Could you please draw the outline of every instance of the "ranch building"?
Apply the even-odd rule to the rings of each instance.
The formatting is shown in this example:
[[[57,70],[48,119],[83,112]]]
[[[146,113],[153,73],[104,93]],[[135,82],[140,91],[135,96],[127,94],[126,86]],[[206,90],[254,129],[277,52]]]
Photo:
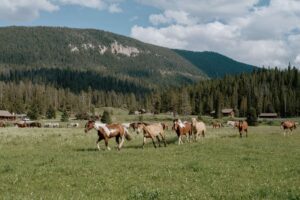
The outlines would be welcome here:
[[[278,117],[277,113],[261,113],[259,116],[259,118],[278,118]]]
[[[0,120],[2,120],[11,121],[16,120],[16,116],[13,114],[12,114],[8,111],[4,110],[0,110]]]
[[[231,108],[224,108],[226,109],[222,109],[222,111],[221,111],[223,116],[226,117],[234,117],[235,115],[234,110]],[[212,111],[212,112],[210,113],[213,117],[215,113],[215,111]]]

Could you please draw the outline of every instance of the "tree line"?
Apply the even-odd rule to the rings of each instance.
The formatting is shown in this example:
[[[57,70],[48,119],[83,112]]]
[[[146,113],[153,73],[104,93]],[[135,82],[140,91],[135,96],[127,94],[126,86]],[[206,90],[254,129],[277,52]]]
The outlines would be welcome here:
[[[175,87],[153,90],[143,93],[139,89],[122,87],[118,89],[112,82],[111,88],[93,87],[86,85],[84,90],[78,86],[73,89],[64,85],[63,81],[69,82],[68,77],[57,79],[57,82],[47,82],[49,77],[54,76],[45,74],[44,81],[38,81],[31,79],[27,75],[23,76],[14,72],[13,75],[20,78],[6,79],[1,75],[0,90],[0,109],[8,110],[15,113],[36,113],[40,116],[51,116],[51,113],[58,110],[73,113],[93,113],[96,107],[117,107],[126,108],[130,110],[145,109],[153,113],[170,112],[185,114],[206,115],[215,110],[218,114],[222,108],[233,108],[238,116],[245,117],[252,108],[258,113],[267,112],[277,113],[282,117],[300,116],[300,73],[298,69],[290,67],[284,70],[274,69],[260,69],[248,74],[244,74],[233,76],[227,76],[221,79],[202,81],[196,84],[180,87]],[[76,84],[76,80],[71,83]],[[77,80],[83,80],[76,77]]]

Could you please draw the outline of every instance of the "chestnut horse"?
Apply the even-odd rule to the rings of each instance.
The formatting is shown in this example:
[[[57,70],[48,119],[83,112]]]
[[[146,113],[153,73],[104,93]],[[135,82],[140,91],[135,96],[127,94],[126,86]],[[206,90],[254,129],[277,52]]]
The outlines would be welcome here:
[[[221,128],[222,126],[223,125],[219,122],[212,122],[212,127],[215,128]]]
[[[192,135],[193,130],[192,128],[192,124],[189,122],[183,122],[179,119],[177,119],[173,121],[173,125],[172,130],[174,130],[176,133],[178,137],[178,144],[179,146],[182,142],[183,144],[182,140],[182,136],[185,135],[187,139],[188,142],[190,142],[190,138]]]
[[[284,136],[286,135],[286,131],[290,130],[290,134],[292,135],[292,130],[295,129],[296,129],[296,123],[293,121],[287,120],[289,121],[285,121],[281,123],[281,127],[284,131]]]
[[[85,133],[86,133],[93,128],[97,130],[98,138],[98,139],[96,142],[97,147],[100,151],[101,149],[99,143],[100,141],[104,139],[107,150],[111,150],[109,146],[108,145],[108,140],[111,138],[115,137],[116,139],[117,147],[119,151],[122,147],[126,137],[127,140],[131,140],[131,138],[126,128],[119,124],[112,124],[108,125],[97,122],[93,121],[95,120],[91,120],[87,122],[85,126]],[[119,142],[119,140],[121,137],[121,142]]]
[[[195,141],[197,141],[198,137],[198,136],[202,135],[203,139],[205,137],[206,127],[204,123],[205,122],[200,121],[199,123],[196,119],[197,118],[192,118],[192,126],[193,128]]]
[[[6,127],[6,126],[5,122],[1,121],[0,122],[0,127]]]
[[[236,124],[239,131],[240,136],[242,139],[242,133],[245,132],[247,138],[248,126],[248,125],[247,121],[243,121],[241,120],[237,123],[239,124]]]
[[[160,140],[159,136],[160,136],[164,143],[165,148],[166,146],[166,141],[164,131],[166,127],[163,123],[152,124],[150,125],[145,125],[144,123],[140,123],[138,126],[138,132],[136,133],[139,133],[143,131],[143,136],[144,134],[143,141],[143,145],[142,147],[143,149],[147,138],[151,138],[154,146],[156,149],[156,145],[154,139],[156,137],[160,148],[161,144],[160,146]]]

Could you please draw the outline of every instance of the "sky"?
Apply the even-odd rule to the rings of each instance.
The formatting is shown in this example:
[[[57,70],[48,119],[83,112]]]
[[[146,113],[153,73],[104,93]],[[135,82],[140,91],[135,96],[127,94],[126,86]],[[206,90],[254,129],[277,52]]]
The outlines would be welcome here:
[[[170,48],[182,49],[196,51],[212,51],[220,53],[242,62],[258,66],[286,68],[289,62],[300,69],[300,0],[0,0],[0,26],[57,26],[100,29],[128,36],[149,43]]]

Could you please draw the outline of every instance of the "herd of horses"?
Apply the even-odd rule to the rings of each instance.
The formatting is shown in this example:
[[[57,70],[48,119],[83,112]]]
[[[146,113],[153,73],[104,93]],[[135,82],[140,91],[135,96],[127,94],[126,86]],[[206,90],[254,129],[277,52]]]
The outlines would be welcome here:
[[[125,139],[132,140],[128,130],[131,128],[138,134],[143,134],[143,149],[147,139],[151,139],[154,147],[157,147],[155,140],[157,140],[159,146],[161,146],[161,142],[163,142],[164,146],[167,146],[165,131],[169,127],[164,123],[155,123],[151,124],[142,122],[129,123],[117,124],[106,124],[93,120],[89,120],[85,125],[85,133],[93,129],[97,130],[98,138],[96,144],[98,149],[101,150],[99,143],[103,139],[105,143],[106,149],[110,150],[108,143],[109,139],[114,138],[116,139],[117,147],[119,151],[124,143]],[[205,123],[201,121],[197,121],[196,118],[192,118],[191,122],[185,121],[183,123],[180,119],[176,119],[173,121],[172,130],[177,134],[178,138],[178,145],[183,144],[183,137],[186,137],[187,142],[196,141],[200,138],[204,138],[206,134],[207,129]],[[241,138],[244,132],[247,138],[248,126],[247,121],[241,121],[235,122],[234,127],[237,127],[239,131]]]

